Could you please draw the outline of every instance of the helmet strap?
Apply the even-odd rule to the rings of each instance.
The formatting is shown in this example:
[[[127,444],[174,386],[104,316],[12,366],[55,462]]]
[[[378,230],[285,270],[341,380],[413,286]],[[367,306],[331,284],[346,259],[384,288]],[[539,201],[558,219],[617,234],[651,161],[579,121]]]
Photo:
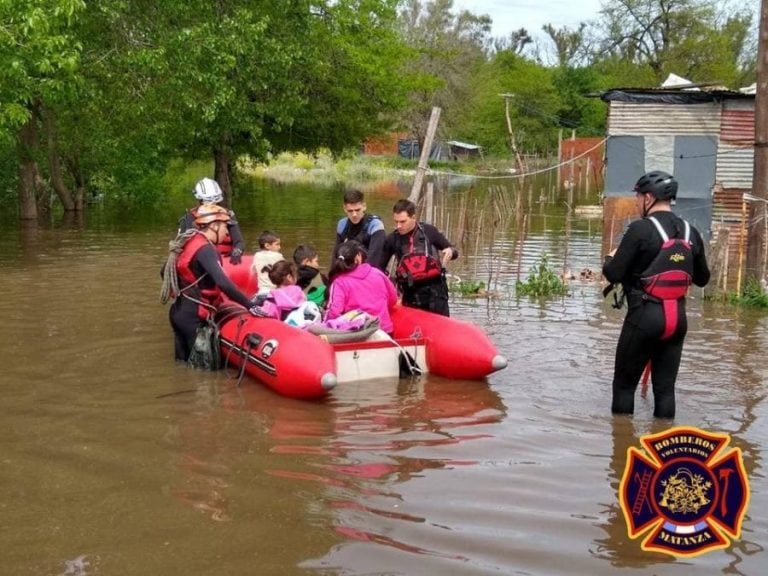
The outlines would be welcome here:
[[[658,201],[656,197],[651,195],[652,199],[653,197],[653,202],[651,202],[651,204],[646,206],[646,194],[643,194],[643,211],[642,216],[643,218],[647,217],[650,211],[653,207]]]

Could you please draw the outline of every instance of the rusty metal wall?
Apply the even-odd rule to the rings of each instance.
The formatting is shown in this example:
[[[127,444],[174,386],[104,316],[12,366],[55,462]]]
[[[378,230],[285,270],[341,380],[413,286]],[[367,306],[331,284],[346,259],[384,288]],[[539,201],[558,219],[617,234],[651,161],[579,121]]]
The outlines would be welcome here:
[[[729,103],[725,101],[723,112],[721,118],[721,140],[732,142],[754,143],[755,132],[754,127],[755,115],[754,106],[752,109],[736,108],[729,107]]]
[[[590,186],[598,188],[603,186],[604,153],[605,149],[604,138],[576,138],[561,141],[559,162],[563,165],[558,172],[560,183],[572,183],[574,186],[583,187],[588,182]]]
[[[710,199],[700,197],[696,202],[704,202],[711,207],[711,226],[697,226],[702,233],[709,232],[714,240],[721,228],[727,228],[728,240],[726,268],[728,290],[735,290],[739,273],[743,266],[746,248],[746,235],[742,209],[743,193],[751,192],[754,157],[754,100],[726,100],[721,103],[686,105],[646,104],[611,102],[608,135],[623,137],[616,140],[618,145],[626,137],[634,137],[633,142],[646,137],[643,149],[651,142],[647,137],[707,136],[716,138],[715,181]],[[634,199],[625,197],[606,197],[604,201],[603,254],[617,246],[626,225],[635,215]],[[701,211],[702,206],[685,207],[680,200],[675,211],[686,219],[695,220],[693,213]],[[609,140],[607,162],[610,173],[612,148]],[[702,154],[701,162],[707,163],[708,154]],[[616,157],[626,161],[625,154]]]
[[[754,123],[755,119],[754,100],[728,100],[723,103],[723,110],[721,118],[721,135],[718,148],[716,182],[725,189],[737,188],[744,189],[752,189],[754,162],[754,142],[755,136]]]
[[[751,192],[751,188],[724,188],[719,185],[715,187],[713,198],[713,207],[712,226],[715,236],[719,228],[728,228],[728,260],[726,265],[728,273],[726,286],[727,290],[735,290],[738,282],[738,272],[741,267],[746,256],[746,249],[747,233],[745,217],[743,210],[743,194]]]
[[[603,224],[602,247],[602,254],[605,255],[618,246],[625,230],[629,223],[638,217],[636,200],[634,196],[629,197],[605,197],[603,203]]]
[[[370,155],[381,155],[396,156],[398,153],[397,143],[399,138],[407,137],[407,133],[390,133],[390,134],[375,138],[370,138],[364,142],[362,148],[363,154]]]

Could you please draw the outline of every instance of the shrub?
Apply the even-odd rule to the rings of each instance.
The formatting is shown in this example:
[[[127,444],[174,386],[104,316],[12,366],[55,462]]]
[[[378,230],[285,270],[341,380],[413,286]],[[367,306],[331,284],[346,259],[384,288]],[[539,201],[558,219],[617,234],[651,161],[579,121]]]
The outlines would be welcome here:
[[[547,255],[543,254],[538,262],[533,267],[526,281],[518,281],[516,284],[516,289],[519,294],[536,297],[544,297],[558,295],[564,295],[568,293],[567,287],[559,275],[550,268]]]

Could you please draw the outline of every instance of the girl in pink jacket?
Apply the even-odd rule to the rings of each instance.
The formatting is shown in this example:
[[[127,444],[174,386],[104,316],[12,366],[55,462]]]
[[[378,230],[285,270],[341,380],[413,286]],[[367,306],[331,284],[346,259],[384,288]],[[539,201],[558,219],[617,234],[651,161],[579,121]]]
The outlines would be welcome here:
[[[297,275],[295,265],[291,262],[282,260],[264,267],[271,281],[277,287],[270,290],[261,304],[261,310],[267,316],[283,321],[287,315],[306,301],[306,297],[302,289],[295,284]]]
[[[379,318],[381,329],[390,334],[394,331],[390,311],[397,301],[397,295],[394,285],[382,271],[365,263],[366,251],[358,241],[348,241],[340,245],[329,273],[330,288],[325,319],[332,320],[351,310],[361,310]]]

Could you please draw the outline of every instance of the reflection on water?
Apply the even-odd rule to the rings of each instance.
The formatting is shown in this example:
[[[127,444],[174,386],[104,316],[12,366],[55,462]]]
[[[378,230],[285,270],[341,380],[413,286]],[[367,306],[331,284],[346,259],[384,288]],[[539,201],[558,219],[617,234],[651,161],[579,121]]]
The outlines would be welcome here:
[[[768,443],[767,315],[693,299],[678,389],[678,423],[728,433],[742,450],[753,493],[741,540],[727,549],[683,561],[641,551],[639,541],[629,540],[616,495],[628,448],[663,424],[652,420],[652,398],[638,398],[634,418],[613,418],[609,412],[613,352],[623,316],[601,300],[598,279],[575,275],[568,295],[542,302],[514,296],[514,284],[545,251],[556,271],[600,270],[600,222],[567,215],[566,198],[526,190],[522,198],[509,186],[509,219],[478,213],[486,203],[482,186],[450,188],[438,211],[450,236],[460,237],[459,222],[473,223],[452,274],[489,281],[498,298],[452,299],[452,314],[484,326],[511,365],[485,382],[455,382],[429,377],[414,381],[375,381],[344,385],[322,403],[284,399],[246,379],[238,388],[235,374],[195,372],[172,362],[172,339],[165,309],[158,302],[160,264],[182,207],[115,224],[97,212],[73,227],[21,230],[0,237],[0,301],[3,416],[0,420],[0,574],[143,574],[613,574],[620,570],[644,574],[762,574],[768,530],[765,448]],[[238,197],[237,212],[251,248],[262,228],[277,228],[288,255],[296,244],[311,239],[322,255],[330,253],[334,223],[341,214],[339,191],[255,185]],[[368,207],[385,218],[400,188],[391,185],[369,192]]]

